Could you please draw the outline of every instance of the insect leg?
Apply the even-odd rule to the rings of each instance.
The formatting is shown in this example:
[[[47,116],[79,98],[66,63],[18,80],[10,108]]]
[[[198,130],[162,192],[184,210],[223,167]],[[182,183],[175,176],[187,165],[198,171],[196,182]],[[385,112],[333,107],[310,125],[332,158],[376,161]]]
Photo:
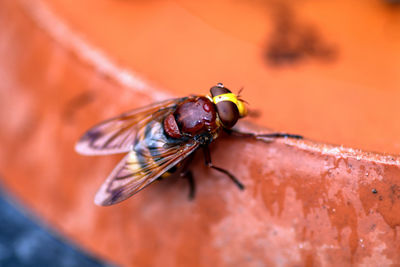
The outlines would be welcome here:
[[[203,149],[205,159],[205,163],[208,167],[216,170],[223,173],[229,177],[239,188],[239,189],[243,190],[244,189],[244,185],[233,175],[228,171],[219,167],[215,166],[212,164],[210,152],[208,146],[204,146]]]
[[[187,179],[187,180],[189,184],[189,199],[192,200],[194,199],[195,195],[196,188],[194,178],[191,171],[189,170],[188,169],[188,165],[189,166],[194,156],[195,155],[191,155],[184,163],[184,164],[180,173],[180,177]]]
[[[189,170],[188,170],[184,172],[179,173],[182,178],[188,179],[187,180],[189,184],[189,200],[193,200],[195,196],[196,188],[194,179],[191,171]]]
[[[275,133],[261,134],[242,132],[241,131],[234,129],[225,129],[226,132],[231,135],[239,137],[248,137],[257,139],[264,138],[289,138],[298,139],[302,139],[304,138],[300,135],[297,135],[285,133]]]

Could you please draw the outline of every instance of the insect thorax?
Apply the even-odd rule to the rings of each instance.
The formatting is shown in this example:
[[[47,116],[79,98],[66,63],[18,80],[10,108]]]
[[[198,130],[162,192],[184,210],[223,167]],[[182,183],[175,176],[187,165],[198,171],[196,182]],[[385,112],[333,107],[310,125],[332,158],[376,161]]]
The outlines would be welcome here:
[[[172,115],[167,116],[164,122],[164,128],[167,134],[171,137],[175,138],[179,138],[183,136],[192,138],[202,133],[210,132],[211,133],[215,131],[218,127],[216,121],[217,117],[215,108],[214,104],[207,98],[201,96],[188,99],[178,105],[175,111]]]

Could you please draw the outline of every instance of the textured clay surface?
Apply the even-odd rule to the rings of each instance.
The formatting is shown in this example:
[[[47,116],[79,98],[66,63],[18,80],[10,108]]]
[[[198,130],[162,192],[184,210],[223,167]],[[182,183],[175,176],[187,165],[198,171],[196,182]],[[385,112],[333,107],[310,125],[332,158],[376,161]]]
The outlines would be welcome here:
[[[125,266],[334,266],[340,265],[395,266],[400,264],[400,159],[397,155],[400,151],[398,116],[400,37],[399,10],[383,1],[360,2],[355,0],[338,3],[306,1],[299,6],[270,1],[231,5],[227,3],[196,5],[188,1],[166,2],[148,2],[97,0],[77,1],[49,0],[45,1],[2,0],[0,6],[0,30],[0,173],[6,188],[55,229],[98,256]],[[181,179],[168,179],[153,185],[121,204],[105,208],[93,205],[93,197],[99,186],[122,156],[85,157],[74,153],[74,145],[83,132],[95,123],[125,111],[162,99],[205,92],[218,81],[231,88],[245,87],[242,96],[262,114],[250,123],[241,122],[240,127],[253,131],[267,132],[261,125],[277,130],[305,135],[306,140],[282,140],[262,142],[225,137],[212,144],[211,152],[214,164],[230,170],[245,184],[246,190],[240,191],[225,177],[205,167],[200,153],[196,156],[192,167],[197,183],[196,200],[188,201],[188,183]]]

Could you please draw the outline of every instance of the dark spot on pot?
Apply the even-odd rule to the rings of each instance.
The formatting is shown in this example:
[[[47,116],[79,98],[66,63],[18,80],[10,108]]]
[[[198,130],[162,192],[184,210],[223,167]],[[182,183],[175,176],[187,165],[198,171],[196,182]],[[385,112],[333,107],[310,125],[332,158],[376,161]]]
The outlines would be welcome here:
[[[320,34],[313,25],[305,24],[296,20],[294,12],[288,7],[282,4],[283,5],[276,5],[274,11],[272,18],[273,22],[273,28],[272,32],[268,38],[268,42],[265,49],[264,58],[268,65],[276,66],[291,65],[301,62],[307,59],[313,58],[325,61],[330,61],[336,58],[337,51],[333,45],[323,41]]]
[[[80,109],[89,104],[94,100],[95,96],[93,91],[86,91],[74,97],[67,102],[63,111],[62,115],[65,120],[71,122],[76,112]]]
[[[389,4],[395,6],[400,6],[400,0],[384,0],[383,2],[387,4]]]

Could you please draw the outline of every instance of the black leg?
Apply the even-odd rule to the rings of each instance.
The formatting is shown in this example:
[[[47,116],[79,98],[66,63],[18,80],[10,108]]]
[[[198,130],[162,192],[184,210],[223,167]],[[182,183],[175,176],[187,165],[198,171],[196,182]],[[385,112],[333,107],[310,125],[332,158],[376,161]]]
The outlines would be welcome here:
[[[205,163],[208,167],[216,170],[223,173],[229,177],[239,188],[239,189],[243,190],[244,188],[244,186],[236,177],[226,170],[219,167],[213,165],[211,159],[210,150],[209,152],[208,146],[204,146],[203,149],[205,159]]]
[[[260,134],[252,133],[242,132],[238,130],[232,129],[225,129],[226,132],[231,135],[239,137],[248,137],[257,139],[262,138],[288,138],[299,139],[303,139],[303,137],[299,135],[296,135],[284,133],[276,133]]]
[[[189,200],[193,200],[195,196],[196,188],[194,179],[191,171],[187,170],[189,171],[181,172],[180,175],[181,177],[187,179],[187,180],[189,184]]]
[[[191,171],[189,169],[190,164],[192,161],[194,157],[194,153],[187,158],[183,164],[182,168],[179,173],[180,177],[184,178],[188,181],[189,185],[189,200],[194,200],[196,188],[194,178]]]

